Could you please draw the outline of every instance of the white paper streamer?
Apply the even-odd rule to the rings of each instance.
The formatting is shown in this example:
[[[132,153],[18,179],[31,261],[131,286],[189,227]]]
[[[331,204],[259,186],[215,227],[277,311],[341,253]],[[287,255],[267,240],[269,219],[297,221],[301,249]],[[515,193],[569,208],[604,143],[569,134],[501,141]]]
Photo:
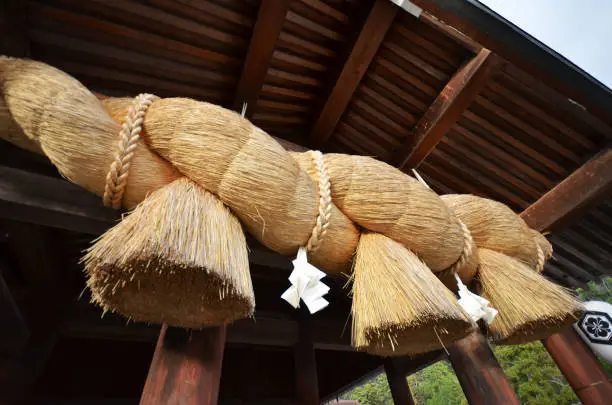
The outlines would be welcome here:
[[[296,259],[292,261],[294,268],[289,278],[291,286],[280,296],[296,309],[300,307],[300,299],[304,301],[310,313],[313,314],[327,307],[330,303],[322,296],[328,293],[330,288],[320,281],[326,274],[308,262],[306,248],[301,246],[298,251]]]
[[[458,301],[459,304],[472,319],[476,322],[482,318],[487,324],[491,324],[498,312],[495,308],[489,307],[489,301],[482,297],[469,291],[467,287],[463,283],[456,273],[455,276],[459,290],[460,299]]]

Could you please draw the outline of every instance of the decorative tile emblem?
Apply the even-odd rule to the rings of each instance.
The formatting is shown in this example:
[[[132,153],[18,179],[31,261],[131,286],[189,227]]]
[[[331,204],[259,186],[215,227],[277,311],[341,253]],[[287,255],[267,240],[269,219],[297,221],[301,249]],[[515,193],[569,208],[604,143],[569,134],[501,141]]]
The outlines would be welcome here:
[[[612,345],[612,320],[607,313],[595,311],[590,311],[585,313],[577,325],[590,342],[599,344]]]

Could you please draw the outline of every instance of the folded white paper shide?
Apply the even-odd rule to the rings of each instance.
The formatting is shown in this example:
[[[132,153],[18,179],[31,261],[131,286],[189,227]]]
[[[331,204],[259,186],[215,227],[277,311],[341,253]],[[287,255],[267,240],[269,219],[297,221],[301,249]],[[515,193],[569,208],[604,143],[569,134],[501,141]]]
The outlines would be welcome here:
[[[460,298],[457,302],[471,318],[476,322],[482,318],[487,324],[491,324],[498,312],[497,310],[489,306],[489,301],[482,297],[469,291],[467,287],[463,283],[456,273],[455,276],[459,290],[459,294]]]
[[[300,308],[300,299],[304,301],[310,313],[313,314],[327,307],[330,303],[322,297],[328,293],[330,288],[320,281],[326,274],[308,262],[306,248],[301,246],[298,251],[296,259],[292,261],[294,268],[289,278],[291,285],[280,297],[286,301],[295,308]]]

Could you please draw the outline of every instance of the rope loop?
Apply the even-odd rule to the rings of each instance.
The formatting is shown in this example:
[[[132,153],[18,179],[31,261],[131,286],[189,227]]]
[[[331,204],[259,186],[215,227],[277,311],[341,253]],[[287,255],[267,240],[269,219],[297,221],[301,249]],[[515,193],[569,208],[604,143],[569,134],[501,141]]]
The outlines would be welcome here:
[[[536,243],[537,251],[537,259],[536,270],[539,274],[543,272],[546,260],[544,253],[539,244]]]
[[[329,226],[331,215],[332,203],[330,177],[328,171],[327,165],[321,151],[311,151],[310,152],[312,160],[314,173],[317,179],[319,199],[318,209],[318,213],[315,226],[307,243],[306,248],[308,253],[314,253],[320,246],[326,232]]]
[[[473,239],[469,230],[467,226],[461,221],[457,219],[461,227],[463,235],[464,240],[464,244],[463,249],[460,256],[457,260],[447,271],[449,271],[453,274],[457,274],[465,265],[468,261],[471,256],[473,251],[474,245]]]
[[[150,94],[140,94],[135,98],[123,123],[119,135],[119,139],[113,162],[111,164],[106,179],[106,183],[103,198],[104,205],[116,209],[121,208],[123,196],[127,185],[131,164],[140,135],[145,114],[148,108],[158,96]]]

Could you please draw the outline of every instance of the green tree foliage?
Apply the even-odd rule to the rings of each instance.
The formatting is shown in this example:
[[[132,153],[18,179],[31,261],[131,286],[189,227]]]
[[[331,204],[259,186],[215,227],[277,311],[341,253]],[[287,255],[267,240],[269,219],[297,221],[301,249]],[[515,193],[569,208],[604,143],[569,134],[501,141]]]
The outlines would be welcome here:
[[[584,301],[593,300],[605,301],[612,304],[612,293],[611,289],[612,285],[612,277],[604,277],[598,282],[590,281],[585,288],[579,288],[576,290],[580,299]]]
[[[452,368],[448,362],[444,361],[439,362],[430,366],[419,372],[408,377],[408,380],[416,405],[466,405],[467,401]]]
[[[346,399],[358,400],[361,405],[392,405],[393,401],[387,379],[385,373],[381,373],[376,377],[357,387],[343,397]]]
[[[535,405],[571,405],[580,403],[565,379],[545,349],[540,342],[534,342],[524,345],[498,346],[494,348],[494,352],[519,399],[522,404]]]

